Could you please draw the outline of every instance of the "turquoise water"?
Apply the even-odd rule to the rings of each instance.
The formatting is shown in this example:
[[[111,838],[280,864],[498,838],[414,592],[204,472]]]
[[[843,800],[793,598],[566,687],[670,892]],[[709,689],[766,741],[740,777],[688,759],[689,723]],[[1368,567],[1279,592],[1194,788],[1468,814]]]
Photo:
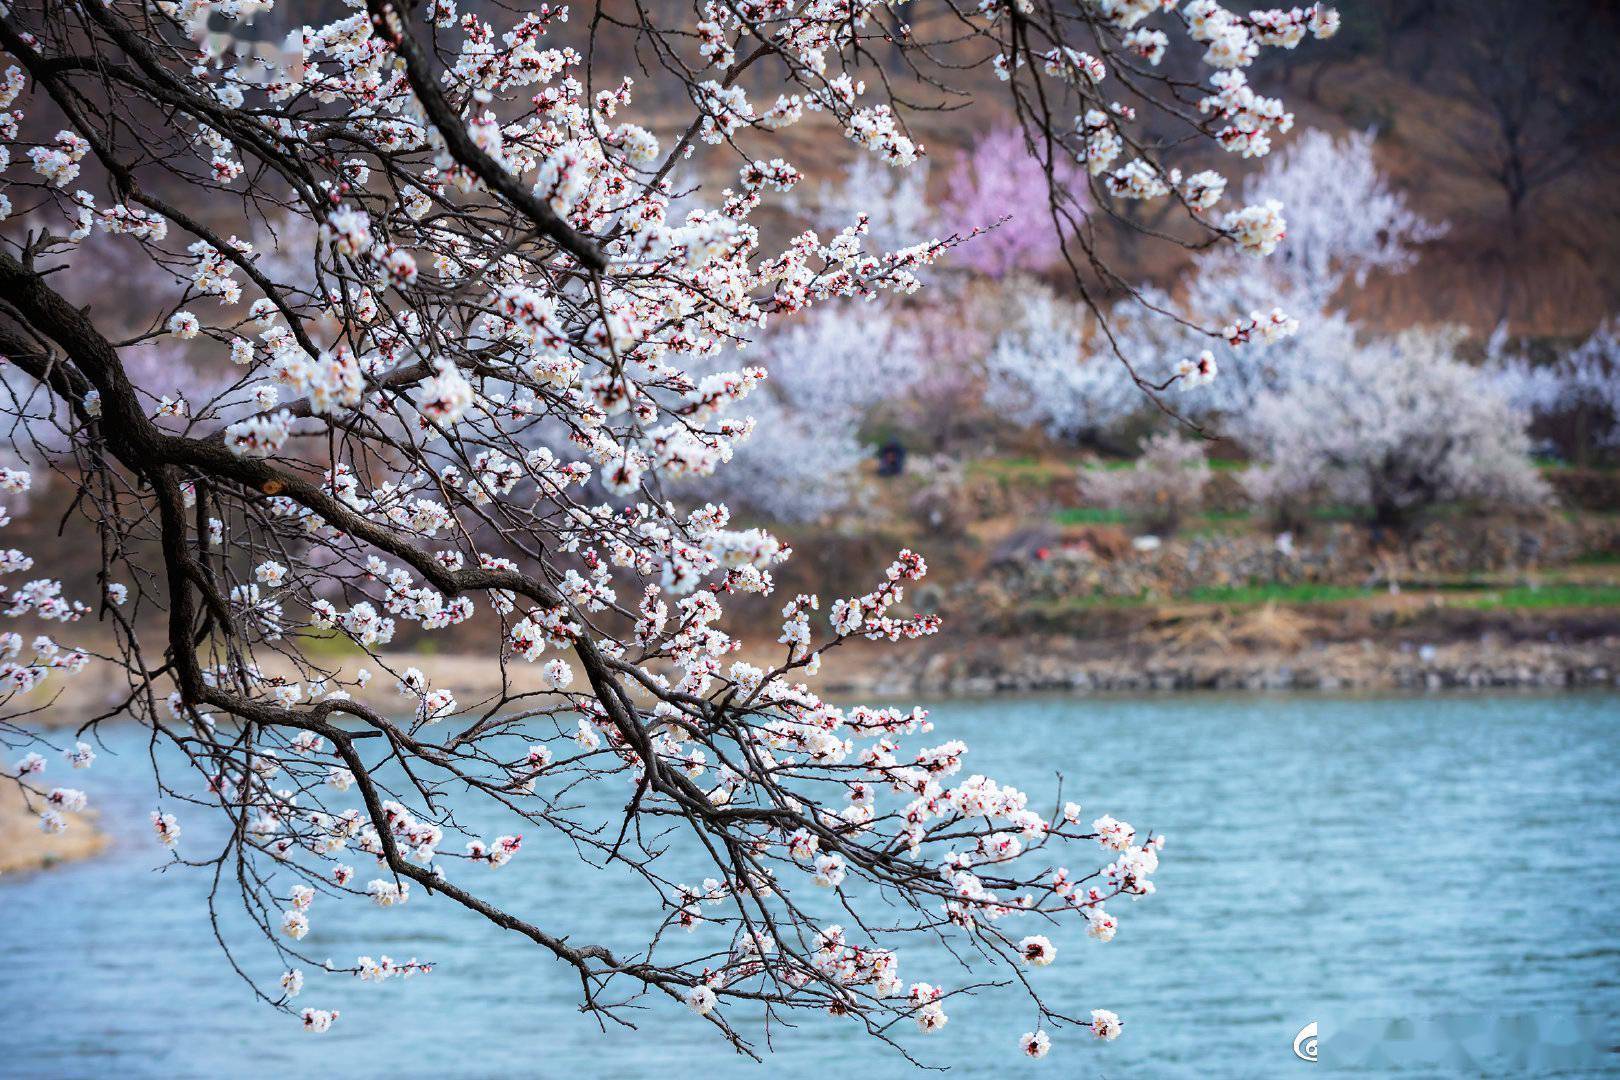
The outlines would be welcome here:
[[[1048,1002],[1071,1015],[1107,1006],[1126,1019],[1126,1035],[1106,1046],[1060,1031],[1045,1062],[1018,1060],[1014,1040],[1030,1026],[1030,1005],[1013,993],[956,1003],[943,1033],[907,1038],[908,1050],[961,1076],[1251,1077],[1396,1071],[1387,1064],[1346,1071],[1327,1032],[1395,1019],[1461,1016],[1476,1024],[1571,1020],[1611,1033],[1620,1021],[1620,696],[1606,695],[1380,698],[1262,696],[961,701],[935,707],[938,731],[969,741],[969,767],[1042,793],[1061,771],[1066,797],[1169,836],[1155,898],[1117,905],[1122,929],[1111,944],[1057,936],[1060,962],[1038,973]],[[343,1010],[337,1027],[320,1037],[257,1003],[232,972],[207,926],[204,871],[164,871],[144,819],[154,800],[138,731],[108,729],[108,749],[82,781],[120,841],[106,858],[0,883],[0,1076],[271,1077],[317,1071],[339,1076],[857,1076],[864,1080],[917,1074],[901,1057],[830,1018],[770,1030],[766,1066],[739,1059],[683,1010],[657,1002],[631,1014],[637,1029],[606,1032],[575,1010],[577,981],[538,952],[445,900],[416,895],[400,910],[317,899],[307,952],[347,962],[360,953],[437,961],[430,977],[378,986],[313,974],[299,1003]],[[533,835],[515,862],[486,880],[500,901],[544,926],[611,942],[636,905],[617,879],[545,856],[544,838]],[[1620,1068],[1613,1050],[1558,1071],[1533,1048],[1409,1069],[1410,1075],[1597,1075]],[[1322,1061],[1298,1061],[1290,1045],[1309,1021],[1323,1027]],[[210,838],[195,812],[183,815],[187,851],[200,856]],[[271,979],[282,968],[247,942],[237,960]],[[937,957],[912,954],[901,975],[920,980]]]

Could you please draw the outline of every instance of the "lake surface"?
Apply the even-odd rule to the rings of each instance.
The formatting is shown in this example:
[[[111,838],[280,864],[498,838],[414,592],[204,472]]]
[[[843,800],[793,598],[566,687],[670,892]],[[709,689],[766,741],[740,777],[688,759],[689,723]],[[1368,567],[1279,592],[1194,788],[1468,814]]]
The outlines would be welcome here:
[[[1014,992],[954,1002],[944,1032],[906,1038],[911,1051],[959,1076],[1241,1077],[1391,1074],[1405,1061],[1408,1075],[1608,1075],[1620,1070],[1620,699],[1618,695],[1473,697],[1180,696],[1143,699],[1006,699],[936,705],[937,732],[969,741],[968,767],[1041,794],[1061,771],[1065,797],[1169,836],[1154,898],[1114,905],[1122,928],[1109,945],[1056,934],[1060,962],[1038,973],[1049,1003],[1070,1014],[1111,1007],[1126,1020],[1125,1036],[1105,1046],[1064,1030],[1044,1062],[1019,1060],[1015,1038],[1030,1026],[1030,1005]],[[107,857],[0,884],[0,1077],[515,1076],[894,1077],[922,1075],[892,1051],[861,1039],[847,1022],[816,1018],[793,1030],[776,1028],[764,1067],[739,1059],[682,1009],[655,1003],[635,1018],[639,1030],[606,1033],[575,1009],[578,982],[554,962],[450,902],[417,894],[400,910],[319,898],[306,951],[347,963],[360,953],[437,961],[431,976],[376,986],[314,972],[298,1003],[343,1010],[332,1032],[317,1036],[250,998],[207,929],[204,875],[182,869],[154,872],[164,859],[144,820],[154,801],[140,731],[110,728],[97,766],[68,780],[58,759],[45,778],[86,787],[118,842]],[[545,838],[532,836],[517,860],[486,880],[502,901],[546,927],[611,940],[628,904],[611,880],[539,853]],[[1436,1057],[1350,1036],[1399,1037],[1444,1016],[1461,1049]],[[1320,1062],[1296,1059],[1294,1036],[1312,1020],[1322,1027]],[[272,978],[281,969],[248,939],[240,962]],[[191,808],[182,843],[203,850],[209,833]],[[925,959],[908,955],[901,977],[926,979]]]

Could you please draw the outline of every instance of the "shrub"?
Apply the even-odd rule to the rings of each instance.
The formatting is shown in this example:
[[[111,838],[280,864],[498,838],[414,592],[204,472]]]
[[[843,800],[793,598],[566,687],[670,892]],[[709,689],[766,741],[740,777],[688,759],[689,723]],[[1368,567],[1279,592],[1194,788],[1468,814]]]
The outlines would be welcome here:
[[[1200,509],[1210,472],[1203,443],[1171,434],[1156,434],[1145,441],[1143,454],[1130,469],[1118,470],[1092,470],[1081,473],[1080,486],[1084,498],[1101,506],[1125,510],[1155,534],[1172,534],[1183,520]]]

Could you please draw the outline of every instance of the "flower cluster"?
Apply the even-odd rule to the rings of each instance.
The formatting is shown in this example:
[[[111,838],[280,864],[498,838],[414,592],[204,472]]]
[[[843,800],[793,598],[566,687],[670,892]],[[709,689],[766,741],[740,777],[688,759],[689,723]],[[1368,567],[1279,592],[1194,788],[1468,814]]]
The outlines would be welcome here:
[[[784,457],[822,493],[851,465],[863,409],[886,391],[918,382],[926,330],[869,302],[918,291],[955,247],[975,241],[991,277],[1090,253],[1086,216],[1129,200],[1170,200],[1206,238],[1258,257],[1287,242],[1282,208],[1268,198],[1223,214],[1224,177],[1177,167],[1112,91],[1193,41],[1204,116],[1174,108],[1191,135],[1257,157],[1293,119],[1244,80],[1258,54],[1336,29],[1325,7],[1236,15],[1213,1],[1095,0],[1080,21],[987,4],[961,12],[964,31],[994,46],[996,73],[1055,110],[1034,130],[993,134],[950,181],[962,231],[939,239],[903,214],[849,203],[787,230],[766,209],[804,178],[779,133],[818,113],[901,199],[924,155],[904,95],[857,76],[874,43],[929,57],[873,0],[701,6],[691,20],[645,15],[662,74],[621,78],[553,5],[499,22],[481,6],[377,0],[247,57],[188,52],[189,34],[253,5],[84,5],[71,21],[8,13],[23,28],[0,90],[0,137],[28,158],[29,213],[62,215],[68,237],[33,229],[0,252],[0,286],[19,318],[77,346],[56,357],[8,347],[6,387],[55,407],[0,406],[46,455],[96,468],[63,468],[102,559],[94,609],[46,574],[8,586],[2,617],[55,625],[104,616],[111,661],[46,637],[0,636],[4,703],[95,664],[115,675],[127,711],[192,766],[191,785],[163,776],[164,801],[230,820],[228,859],[282,981],[264,996],[315,1033],[330,1030],[338,1012],[288,1004],[305,989],[298,948],[338,899],[396,908],[422,889],[492,921],[577,970],[590,1008],[613,1013],[624,983],[676,997],[743,1048],[727,1017],[734,1003],[859,1015],[879,1037],[898,1016],[931,1033],[946,1025],[951,986],[903,979],[918,934],[941,934],[1019,970],[1040,1014],[1021,1049],[1044,1057],[1065,1015],[1038,996],[1040,982],[1062,920],[1105,942],[1119,929],[1108,900],[1150,895],[1162,841],[1109,818],[1045,817],[1031,794],[972,769],[969,746],[933,731],[925,710],[835,705],[812,689],[825,659],[854,639],[906,641],[940,630],[915,593],[928,564],[905,549],[861,596],[779,598],[781,647],[749,652],[728,627],[733,597],[772,597],[788,547],[767,529],[739,525],[721,499],[729,469],[751,507],[780,504]],[[650,936],[629,953],[567,940],[480,894],[527,836],[635,870]],[[140,265],[134,323],[186,362],[185,376],[142,368],[127,334],[53,291],[100,246]],[[8,772],[49,832],[88,803],[76,787],[41,788],[37,751]],[[397,645],[432,657],[449,635],[495,673],[481,682],[385,651]],[[374,983],[427,971],[431,964],[363,955],[342,971]],[[1232,323],[1228,341],[1283,336],[1293,324],[1280,311]],[[623,820],[592,820],[572,791],[611,789]],[[677,850],[712,863],[698,886],[672,884]],[[181,822],[160,806],[149,821],[161,847],[180,848]],[[1184,384],[1210,382],[1215,357],[1185,348]],[[2,550],[0,572],[33,575],[40,551]],[[68,188],[84,171],[109,181],[113,206]],[[1029,339],[1077,359],[1073,336],[1041,336],[1021,309]],[[1060,850],[1096,860],[1092,872],[1051,871]],[[523,819],[473,832],[474,805]],[[771,148],[720,169],[721,150],[756,142]],[[26,495],[30,473],[6,469],[0,491]],[[1093,1034],[1117,1037],[1119,1018],[1094,1010]],[[849,905],[848,929],[812,912]],[[76,769],[96,756],[83,742],[65,753]],[[1098,40],[1066,40],[1076,21]],[[869,902],[899,915],[861,918]]]

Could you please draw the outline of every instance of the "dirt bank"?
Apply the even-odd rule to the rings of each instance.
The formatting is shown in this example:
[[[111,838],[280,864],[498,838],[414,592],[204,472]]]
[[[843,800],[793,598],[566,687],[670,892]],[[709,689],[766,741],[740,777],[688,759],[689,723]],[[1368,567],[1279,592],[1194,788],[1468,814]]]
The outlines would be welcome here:
[[[1300,606],[1169,605],[1153,608],[1080,610],[1046,622],[1029,618],[1022,633],[973,632],[951,621],[937,637],[899,645],[854,641],[833,651],[812,686],[822,694],[839,699],[921,697],[1038,691],[1101,692],[1266,689],[1327,689],[1563,688],[1620,686],[1620,612],[1609,609],[1554,611],[1484,611],[1436,605],[1420,597],[1389,597],[1371,601]],[[374,674],[360,700],[387,714],[409,711],[414,701],[397,693],[397,675],[412,666],[423,670],[432,686],[452,689],[464,707],[490,700],[502,692],[501,669],[480,653],[403,653],[329,660],[350,677],[362,666]],[[102,707],[115,686],[83,679],[65,682],[62,697],[41,717],[47,724],[76,725]],[[507,694],[544,691],[540,666],[517,662],[507,668]],[[780,652],[749,648],[742,657],[763,667],[780,661]],[[757,629],[743,640],[768,643],[772,635]]]
[[[62,833],[48,834],[40,830],[37,816],[28,810],[21,792],[13,783],[0,783],[0,875],[33,871],[96,855],[105,849],[109,841],[107,835],[96,828],[91,813],[65,814],[69,827]]]
[[[838,698],[931,697],[1043,691],[1098,692],[1193,690],[1322,689],[1570,688],[1620,686],[1620,632],[1558,639],[1509,637],[1490,632],[1467,640],[1423,639],[1417,634],[1392,632],[1356,639],[1267,640],[1264,632],[1248,638],[1239,623],[1230,636],[1216,627],[1173,626],[1156,639],[1150,632],[1119,638],[1078,638],[1068,635],[1027,635],[1016,638],[951,635],[909,644],[850,643],[831,654],[812,686],[822,694]],[[398,657],[395,671],[413,663],[437,685],[454,687],[464,703],[499,692],[499,671],[479,656]],[[540,689],[539,670],[513,670],[513,689]],[[403,699],[390,691],[368,695],[380,709],[398,709]],[[781,657],[751,654],[748,659],[763,666]]]

